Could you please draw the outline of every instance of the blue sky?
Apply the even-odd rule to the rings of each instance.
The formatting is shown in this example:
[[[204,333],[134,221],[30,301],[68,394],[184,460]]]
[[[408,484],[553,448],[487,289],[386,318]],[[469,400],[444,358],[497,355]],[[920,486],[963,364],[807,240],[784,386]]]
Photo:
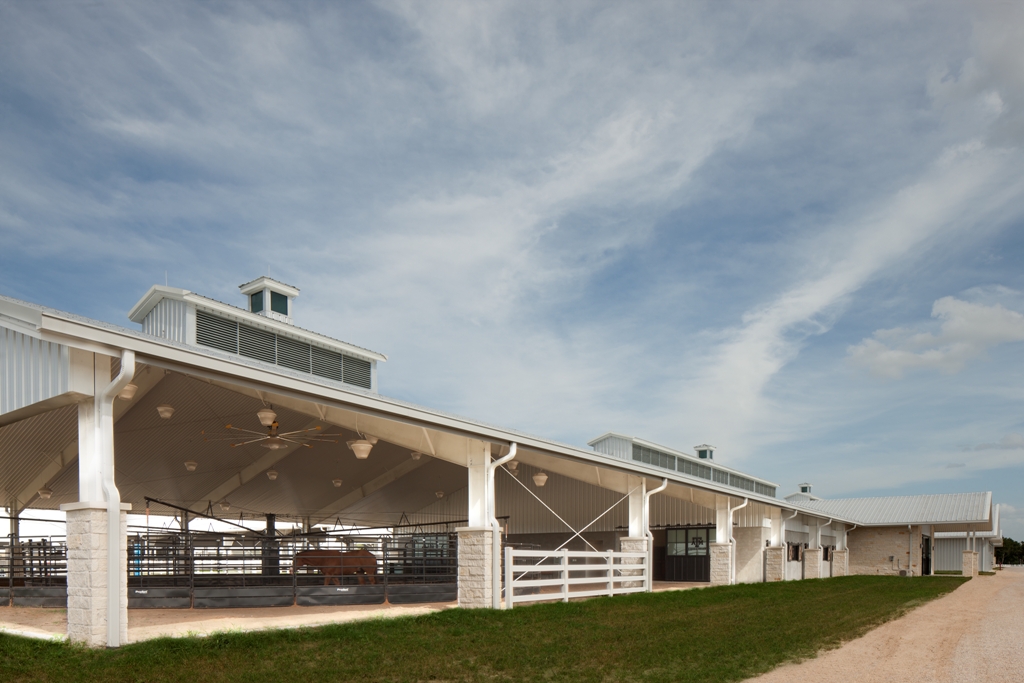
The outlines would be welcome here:
[[[1019,3],[220,3],[0,3],[0,293],[119,323],[149,285],[164,282],[241,305],[237,285],[265,273],[301,287],[296,323],[389,354],[379,380],[385,394],[581,445],[610,429],[688,450],[696,443],[715,443],[723,462],[774,480],[787,492],[806,479],[825,497],[991,489],[1003,504],[1008,535],[1024,537],[1024,58],[1024,11]]]

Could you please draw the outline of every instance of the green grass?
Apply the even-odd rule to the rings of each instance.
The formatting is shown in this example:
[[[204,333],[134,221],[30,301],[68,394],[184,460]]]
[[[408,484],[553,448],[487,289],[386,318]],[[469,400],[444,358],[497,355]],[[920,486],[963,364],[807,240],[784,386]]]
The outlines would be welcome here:
[[[597,599],[519,608],[512,611],[448,610],[421,617],[355,623],[297,630],[215,635],[207,638],[160,639],[112,650],[93,650],[62,644],[0,635],[0,681],[294,681],[304,683],[341,681],[738,681],[768,670],[783,662],[814,656],[961,585],[965,579],[948,577],[905,578],[860,576],[824,580],[747,585]]]
[[[960,570],[934,570],[934,575],[962,576],[962,571]]]

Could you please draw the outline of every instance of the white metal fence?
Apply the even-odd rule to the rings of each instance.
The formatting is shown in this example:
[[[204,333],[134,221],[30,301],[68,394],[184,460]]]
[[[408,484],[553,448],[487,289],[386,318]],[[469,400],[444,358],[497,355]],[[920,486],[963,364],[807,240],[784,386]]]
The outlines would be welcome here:
[[[552,551],[515,549],[507,546],[505,554],[505,609],[511,609],[517,604],[554,600],[567,601],[571,598],[618,595],[646,591],[649,577],[648,556],[642,552],[604,552],[560,550]]]

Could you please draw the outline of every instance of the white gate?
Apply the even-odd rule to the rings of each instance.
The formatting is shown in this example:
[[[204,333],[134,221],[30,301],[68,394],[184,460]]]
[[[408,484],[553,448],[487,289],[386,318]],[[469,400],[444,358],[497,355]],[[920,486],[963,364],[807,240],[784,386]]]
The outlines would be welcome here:
[[[514,549],[507,546],[505,554],[505,608],[510,609],[521,603],[557,600],[566,602],[571,598],[577,598],[646,592],[649,575],[648,556],[642,552],[604,552],[560,550],[552,551]]]

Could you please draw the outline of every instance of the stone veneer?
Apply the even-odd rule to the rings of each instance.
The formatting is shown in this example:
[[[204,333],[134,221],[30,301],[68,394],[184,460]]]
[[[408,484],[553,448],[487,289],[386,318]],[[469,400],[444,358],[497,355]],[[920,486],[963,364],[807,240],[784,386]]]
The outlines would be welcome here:
[[[978,576],[978,555],[977,551],[965,550],[962,553],[962,576],[973,577]]]
[[[710,543],[710,582],[712,586],[721,585],[730,585],[732,547],[730,543],[717,543]]]
[[[93,647],[107,646],[108,544],[107,509],[98,507],[66,509],[66,525],[68,596],[67,621],[68,636],[71,641]],[[120,644],[127,643],[127,512],[120,512],[119,554],[121,567],[119,592],[120,596]]]
[[[822,550],[817,548],[808,548],[804,550],[804,567],[803,574],[805,579],[811,579],[822,578]]]
[[[773,546],[765,548],[765,582],[772,582],[783,581],[785,577],[786,546]]]
[[[848,550],[832,550],[832,577],[848,576]]]
[[[899,575],[900,570],[906,570],[909,564],[914,576],[919,576],[921,564],[920,549],[921,534],[919,525],[912,528],[912,536],[907,536],[910,531],[906,526],[900,527],[862,527],[850,532],[847,538],[847,548],[849,552],[848,575],[864,574]],[[909,555],[912,546],[913,556]]]
[[[492,530],[487,527],[462,527],[456,529],[458,536],[458,605],[464,608],[490,608],[492,604],[491,584],[492,556]]]
[[[620,552],[647,552],[647,539],[644,537],[624,537],[620,539]],[[642,569],[628,570],[630,569],[623,569],[619,571],[621,576],[638,576],[642,577],[644,573]],[[623,565],[636,564],[643,564],[643,559],[624,558]],[[640,581],[634,582],[621,582],[620,587],[640,587],[644,583]]]

